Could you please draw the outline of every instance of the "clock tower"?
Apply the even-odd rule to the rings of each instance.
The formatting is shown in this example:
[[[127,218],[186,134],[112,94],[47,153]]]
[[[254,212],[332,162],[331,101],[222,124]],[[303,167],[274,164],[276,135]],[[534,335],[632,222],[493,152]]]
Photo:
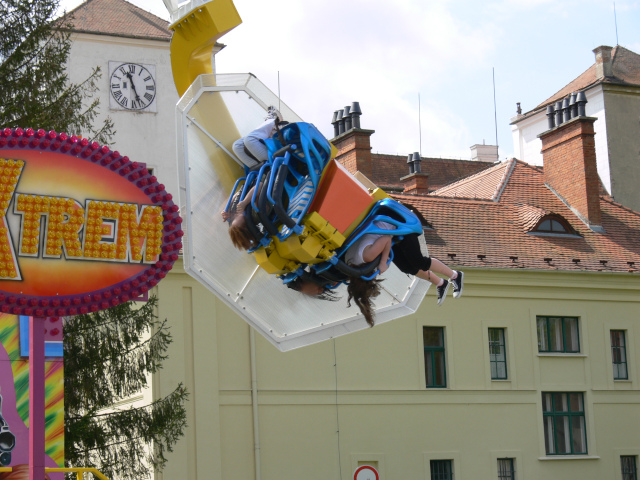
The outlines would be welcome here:
[[[93,95],[100,101],[100,120],[108,116],[114,123],[115,134],[112,140],[119,150],[129,156],[132,161],[143,162],[166,183],[166,191],[177,197],[178,191],[175,128],[175,106],[179,98],[173,82],[170,60],[170,46],[171,34],[167,21],[123,0],[89,0],[68,13],[73,24],[71,53],[68,62],[68,70],[71,82],[76,83],[84,81],[97,66],[101,69],[102,75],[98,82],[98,91]]]

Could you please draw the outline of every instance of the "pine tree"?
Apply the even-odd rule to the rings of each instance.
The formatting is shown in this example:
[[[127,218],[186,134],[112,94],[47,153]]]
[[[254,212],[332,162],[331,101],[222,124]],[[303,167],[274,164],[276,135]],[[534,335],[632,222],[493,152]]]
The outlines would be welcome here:
[[[165,321],[160,323],[154,313],[156,299],[152,299],[140,308],[130,302],[98,313],[69,318],[64,328],[65,393],[65,461],[68,466],[97,468],[110,478],[131,479],[150,478],[152,468],[160,469],[166,461],[165,455],[182,435],[186,424],[185,402],[188,395],[181,384],[169,395],[143,407],[108,410],[115,404],[137,393],[147,386],[149,376],[160,368],[171,340]],[[71,17],[56,18],[60,0],[1,0],[0,5],[0,127],[32,127],[79,135],[108,145],[114,131],[110,118],[95,127],[100,102],[94,96],[101,73],[98,66],[90,76],[79,84],[70,83],[66,68],[71,46],[70,38]]]
[[[71,18],[54,19],[59,6],[59,0],[1,0],[0,5],[0,127],[29,127],[60,131],[83,136],[107,145],[114,132],[112,121],[108,118],[98,126],[94,126],[98,112],[99,100],[92,97],[97,90],[97,82],[101,75],[100,68],[96,67],[88,78],[78,84],[69,83],[66,65],[71,45],[70,38]]]
[[[137,393],[146,386],[149,376],[160,368],[171,339],[165,321],[159,322],[155,314],[156,298],[152,297],[142,307],[130,302],[99,312],[70,318],[64,327],[65,397],[65,456],[67,465],[77,467],[96,467],[109,478],[138,480],[151,477],[151,466],[160,470],[166,462],[165,455],[182,435],[186,424],[186,412],[184,404],[188,395],[181,384],[169,395],[143,407],[109,410],[111,406]]]

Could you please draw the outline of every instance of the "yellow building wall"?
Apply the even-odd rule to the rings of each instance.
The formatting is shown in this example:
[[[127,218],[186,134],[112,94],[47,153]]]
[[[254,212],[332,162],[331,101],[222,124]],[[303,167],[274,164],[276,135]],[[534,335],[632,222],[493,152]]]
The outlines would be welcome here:
[[[456,480],[497,479],[497,458],[515,457],[516,479],[560,478],[564,480],[621,478],[619,455],[640,455],[640,358],[635,350],[640,344],[640,281],[636,276],[613,274],[468,270],[463,298],[451,297],[439,308],[431,291],[416,314],[364,331],[282,354],[256,332],[253,350],[249,326],[177,266],[158,287],[159,316],[170,320],[174,341],[164,368],[153,378],[156,395],[167,394],[181,381],[190,391],[187,434],[176,447],[160,479],[243,479],[284,480],[341,478],[350,480],[359,464],[377,465],[383,479],[430,479],[429,462],[433,459],[452,459]],[[547,458],[544,446],[541,391],[584,392],[588,455]],[[537,346],[536,315],[580,316],[580,354],[540,354]],[[447,389],[425,389],[423,326],[444,326],[447,376]],[[490,379],[488,332],[489,327],[505,327],[509,381]],[[626,329],[629,381],[614,381],[609,334],[609,329]],[[257,418],[253,412],[252,378],[254,382]],[[252,377],[252,358],[256,374]]]

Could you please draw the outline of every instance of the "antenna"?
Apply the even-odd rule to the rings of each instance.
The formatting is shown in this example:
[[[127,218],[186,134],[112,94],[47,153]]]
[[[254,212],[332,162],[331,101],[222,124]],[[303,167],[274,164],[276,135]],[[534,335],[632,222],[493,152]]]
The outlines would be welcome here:
[[[278,85],[278,111],[282,110],[281,109],[281,104],[280,85],[280,73],[278,70],[278,77],[277,75]]]
[[[419,135],[419,152],[421,157],[422,155],[422,146],[421,139],[422,141],[421,118],[421,114],[420,97],[420,93],[418,93],[418,105]]]
[[[492,67],[493,82],[493,86],[494,108],[494,116],[495,134],[495,138],[497,150],[497,159],[499,162],[499,158],[498,147],[499,147],[498,140],[497,116],[496,99],[495,78],[495,67]]]
[[[616,45],[619,45],[618,35],[617,18],[615,5],[615,1],[613,2],[614,18],[615,27],[616,37]]]

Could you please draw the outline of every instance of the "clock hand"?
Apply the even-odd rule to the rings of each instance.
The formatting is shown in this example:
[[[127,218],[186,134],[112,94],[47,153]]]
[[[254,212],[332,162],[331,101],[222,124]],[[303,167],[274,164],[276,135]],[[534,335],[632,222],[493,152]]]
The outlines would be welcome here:
[[[132,89],[135,95],[136,99],[136,101],[140,101],[140,98],[136,91],[134,83],[132,77],[131,73],[128,73],[126,74],[130,81]]]

